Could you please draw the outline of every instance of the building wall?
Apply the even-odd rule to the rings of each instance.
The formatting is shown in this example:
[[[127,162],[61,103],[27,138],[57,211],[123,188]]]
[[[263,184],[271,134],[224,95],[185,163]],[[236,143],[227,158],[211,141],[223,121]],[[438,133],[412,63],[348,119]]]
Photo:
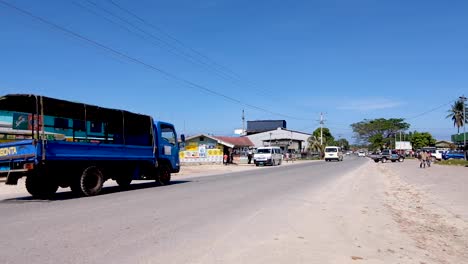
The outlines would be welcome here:
[[[185,150],[180,151],[179,155],[181,163],[186,164],[197,164],[204,163],[208,164],[213,163],[223,163],[223,153],[224,145],[218,144],[215,140],[205,137],[203,141],[200,140],[200,136],[186,141]]]
[[[270,142],[270,132],[271,134],[271,139],[272,145],[275,145],[276,141],[283,141],[288,139],[292,139],[293,145],[288,149],[294,148],[298,152],[303,151],[298,149],[298,145],[297,141],[302,141],[302,148],[307,150],[308,146],[308,141],[307,141],[311,134],[302,133],[283,129],[277,129],[247,136],[252,142],[256,148],[264,146],[264,142]]]

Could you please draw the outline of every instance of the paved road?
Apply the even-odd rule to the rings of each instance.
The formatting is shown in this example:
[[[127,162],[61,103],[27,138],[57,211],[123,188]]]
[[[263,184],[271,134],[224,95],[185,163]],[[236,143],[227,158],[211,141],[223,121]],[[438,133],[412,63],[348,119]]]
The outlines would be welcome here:
[[[301,202],[306,200],[305,194],[318,190],[332,180],[336,180],[346,172],[357,168],[364,163],[366,159],[350,158],[342,162],[320,162],[301,164],[285,167],[280,166],[236,173],[196,178],[185,181],[180,181],[168,186],[156,187],[151,184],[136,184],[131,191],[117,192],[115,188],[107,188],[101,196],[82,198],[74,198],[68,193],[60,193],[55,201],[32,200],[28,197],[17,198],[0,201],[0,263],[222,263],[225,255],[236,256],[256,245],[235,244],[231,248],[219,246],[234,233],[238,236],[249,236],[244,227],[254,223],[264,232],[274,233],[278,225],[270,225],[282,213],[287,213],[288,208],[280,208],[282,201],[294,199]],[[256,219],[259,214],[263,215]]]

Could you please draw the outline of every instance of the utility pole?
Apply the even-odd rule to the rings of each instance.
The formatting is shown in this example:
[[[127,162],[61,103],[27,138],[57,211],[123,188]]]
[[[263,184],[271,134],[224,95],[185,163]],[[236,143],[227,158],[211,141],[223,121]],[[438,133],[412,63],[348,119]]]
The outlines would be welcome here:
[[[246,134],[245,127],[245,118],[244,109],[242,109],[242,134],[240,135],[244,135]]]
[[[323,118],[323,114],[321,111],[320,116],[320,125],[321,129],[320,132],[321,130],[320,140],[320,144],[323,145],[323,125],[324,123]]]
[[[399,148],[401,152],[402,142],[402,133],[400,129],[400,142],[399,146],[401,148]]]

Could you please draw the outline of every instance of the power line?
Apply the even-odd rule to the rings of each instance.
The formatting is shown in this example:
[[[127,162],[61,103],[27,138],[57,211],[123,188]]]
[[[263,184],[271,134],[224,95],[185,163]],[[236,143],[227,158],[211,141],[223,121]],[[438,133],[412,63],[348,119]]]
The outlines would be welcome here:
[[[229,80],[230,77],[211,66],[188,53],[174,46],[163,39],[139,27],[130,21],[116,14],[109,10],[94,2],[89,0],[85,0],[86,2],[102,12],[127,25],[133,29],[130,29],[126,26],[99,14],[93,10],[75,1],[73,3],[89,12],[98,17],[104,19],[109,22],[115,25],[124,29],[128,32],[137,36],[143,40],[146,41],[152,45],[162,48],[170,53],[179,57],[187,61],[188,62],[193,63],[206,69],[214,73],[225,80]],[[156,40],[157,42],[152,41]]]
[[[410,120],[415,119],[422,116],[435,111],[441,108],[450,104],[454,101],[456,100],[452,100],[447,103],[445,103],[434,108],[429,110],[416,115],[411,117],[405,118],[405,120]]]
[[[230,69],[229,68],[218,63],[207,56],[196,50],[187,45],[180,40],[168,33],[160,27],[148,22],[148,21],[143,18],[135,13],[126,8],[112,0],[108,0],[108,2],[109,2],[116,7],[126,13],[135,18],[144,24],[156,30],[175,42],[181,46],[191,51],[204,59],[217,66],[223,69],[237,77],[240,78],[240,76]]]
[[[239,75],[226,67],[221,65],[199,52],[189,47],[171,35],[167,33],[158,27],[148,22],[144,19],[113,1],[107,0],[109,2],[120,10],[128,14],[149,27],[156,30],[182,47],[192,52],[190,54],[185,51],[163,39],[145,30],[126,19],[118,15],[106,8],[90,0],[84,0],[103,12],[111,16],[128,25],[132,28],[136,29],[139,33],[132,31],[125,27],[124,28],[131,33],[136,35],[152,44],[163,48],[167,51],[185,60],[213,73],[224,80],[231,82],[234,85],[244,90],[246,85],[242,85]],[[261,96],[269,95],[269,91],[248,84],[247,86],[254,88],[253,92]],[[108,19],[94,12],[91,13],[101,18]],[[122,27],[124,26],[112,21],[112,24]],[[149,39],[154,39],[163,44],[155,43]],[[74,1],[74,3],[83,8],[83,6]],[[88,11],[91,11],[87,8],[84,8]],[[203,60],[199,60],[201,56]]]
[[[182,78],[161,69],[153,65],[131,56],[93,40],[73,31],[52,22],[51,22],[28,11],[20,8],[3,0],[0,0],[0,4],[1,3],[9,8],[14,10],[24,15],[28,16],[57,30],[76,38],[89,43],[93,46],[104,50],[108,52],[128,60],[136,64],[142,65],[144,67],[157,72],[165,76],[178,81],[189,86],[223,98],[229,101],[257,110],[271,114],[288,118],[294,119],[298,119],[298,118],[275,112],[271,111],[267,109],[243,102],[237,99],[193,82]]]

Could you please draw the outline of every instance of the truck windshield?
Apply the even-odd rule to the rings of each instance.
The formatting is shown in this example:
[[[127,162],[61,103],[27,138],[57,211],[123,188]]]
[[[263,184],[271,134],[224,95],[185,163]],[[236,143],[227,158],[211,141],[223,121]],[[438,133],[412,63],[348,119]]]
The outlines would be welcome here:
[[[257,153],[271,153],[271,149],[259,149],[258,148]]]
[[[326,147],[325,152],[337,152],[338,151],[337,148],[327,148]]]
[[[176,136],[174,128],[171,126],[167,126],[169,125],[162,124],[161,127],[161,135],[162,139],[173,145],[175,145],[176,141]]]

